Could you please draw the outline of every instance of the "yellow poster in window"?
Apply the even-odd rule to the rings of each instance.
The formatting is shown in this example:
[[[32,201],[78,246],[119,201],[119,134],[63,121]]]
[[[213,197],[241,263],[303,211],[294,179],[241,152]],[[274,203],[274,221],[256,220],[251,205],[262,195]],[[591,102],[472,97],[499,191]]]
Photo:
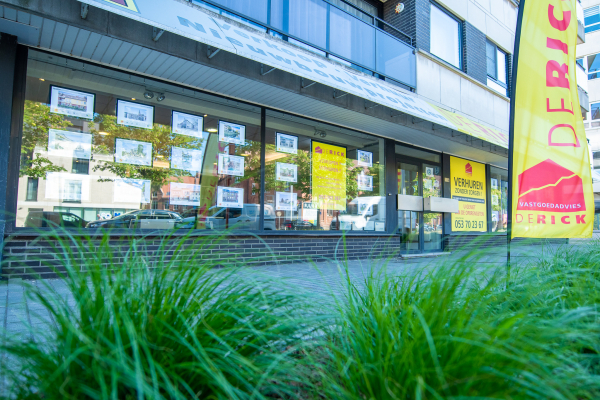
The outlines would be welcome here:
[[[486,183],[485,165],[454,157],[450,157],[451,193],[451,197],[459,201],[459,214],[452,213],[452,232],[487,232],[487,226]]]
[[[335,210],[342,211],[346,210],[346,148],[312,141],[312,175],[313,203],[316,203],[320,209]]]

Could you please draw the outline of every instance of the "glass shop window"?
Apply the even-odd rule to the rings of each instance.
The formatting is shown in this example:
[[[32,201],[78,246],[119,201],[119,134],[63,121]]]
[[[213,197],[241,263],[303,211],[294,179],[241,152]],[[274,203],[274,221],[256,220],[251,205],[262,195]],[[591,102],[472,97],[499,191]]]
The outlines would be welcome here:
[[[508,171],[495,167],[491,167],[491,180],[490,184],[491,188],[491,195],[492,213],[491,217],[492,221],[492,232],[507,232],[507,220],[508,188]]]
[[[16,227],[37,227],[28,216],[32,209],[38,217],[59,221],[62,227],[117,229],[258,229],[259,192],[252,189],[260,185],[260,108],[232,101],[80,62],[30,50],[27,75]],[[79,218],[77,225],[65,217],[72,214]]]
[[[382,232],[386,230],[386,206],[384,170],[384,140],[372,136],[268,110],[266,131],[265,204],[264,229],[269,230],[317,231],[377,231]]]

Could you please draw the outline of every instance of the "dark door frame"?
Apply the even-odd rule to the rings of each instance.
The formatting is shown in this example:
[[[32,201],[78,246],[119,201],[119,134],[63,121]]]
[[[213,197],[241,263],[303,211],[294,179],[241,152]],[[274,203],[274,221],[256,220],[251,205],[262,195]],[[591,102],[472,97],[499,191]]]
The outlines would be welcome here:
[[[443,181],[443,165],[441,161],[437,163],[404,155],[396,154],[395,159],[395,167],[396,175],[399,168],[399,164],[402,163],[416,165],[418,169],[419,178],[418,179],[418,196],[423,197],[423,183],[424,165],[431,165],[440,169],[440,175]],[[438,252],[443,250],[443,239],[442,241],[442,249],[425,250],[424,231],[424,217],[425,211],[418,212],[419,218],[419,241],[418,250],[407,250],[402,252],[406,254],[421,254],[433,252]],[[442,198],[444,194],[444,186],[442,181],[440,188]],[[444,225],[444,214],[442,214],[442,228]],[[400,240],[402,240],[402,235],[400,235]],[[403,210],[395,210],[397,212]],[[398,227],[396,227],[397,232]]]

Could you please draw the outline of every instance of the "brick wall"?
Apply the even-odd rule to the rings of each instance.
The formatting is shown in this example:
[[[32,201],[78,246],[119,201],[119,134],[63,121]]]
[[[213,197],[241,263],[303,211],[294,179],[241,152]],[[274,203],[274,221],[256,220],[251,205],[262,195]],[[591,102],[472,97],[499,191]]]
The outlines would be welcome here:
[[[487,71],[486,48],[486,35],[475,27],[466,21],[464,21],[462,25],[463,31],[463,41],[462,45],[464,66],[463,71],[475,79],[487,85]]]
[[[390,0],[385,3],[383,7],[383,17],[384,21],[405,33],[413,38],[413,45],[418,48],[429,51],[430,47],[430,0],[402,0],[401,2],[405,4],[405,9],[399,14],[395,14],[395,8],[399,2]],[[394,35],[393,31],[388,28],[387,31]]]
[[[315,262],[336,259],[343,259],[346,251],[349,259],[371,259],[396,257],[398,252],[399,236],[379,237],[346,237],[346,247],[340,237],[310,237],[270,236],[261,238],[251,237],[229,237],[225,239],[216,237],[205,237],[184,239],[152,237],[142,239],[128,238],[115,238],[103,246],[99,238],[81,239],[81,243],[58,242],[54,240],[31,237],[14,237],[6,240],[3,254],[1,278],[5,279],[11,277],[34,278],[51,278],[57,276],[56,271],[64,272],[64,261],[67,257],[77,269],[85,270],[86,263],[109,248],[112,253],[112,266],[108,257],[101,262],[106,268],[115,267],[127,261],[131,256],[127,254],[134,244],[146,265],[153,267],[176,254],[193,254],[201,260],[221,260],[226,265],[235,264],[254,266],[305,261],[310,260]],[[72,256],[66,257],[62,255],[70,251]]]
[[[507,247],[507,239],[506,235],[473,235],[465,234],[463,235],[449,235],[444,238],[444,247],[446,251],[469,250],[500,249]],[[561,244],[567,243],[567,239],[513,239],[513,243],[517,244],[521,242],[525,242],[530,245]]]

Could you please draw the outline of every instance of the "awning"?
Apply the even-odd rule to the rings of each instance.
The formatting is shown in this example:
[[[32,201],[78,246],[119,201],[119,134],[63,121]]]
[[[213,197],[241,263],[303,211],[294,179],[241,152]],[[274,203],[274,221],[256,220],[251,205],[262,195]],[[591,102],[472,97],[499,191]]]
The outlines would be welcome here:
[[[491,143],[506,149],[509,147],[509,139],[507,134],[497,129],[486,126],[472,120],[464,116],[441,108],[434,105],[431,105],[448,119],[451,123],[455,125],[457,130],[474,137]]]
[[[293,74],[347,93],[355,95],[375,103],[457,130],[459,129],[435,108],[409,91],[405,91],[384,81],[365,75],[355,75],[346,71],[338,64],[324,57],[320,57],[267,34],[247,28],[240,24],[233,24],[224,18],[186,2],[175,0],[79,0],[82,2],[191,39]]]

